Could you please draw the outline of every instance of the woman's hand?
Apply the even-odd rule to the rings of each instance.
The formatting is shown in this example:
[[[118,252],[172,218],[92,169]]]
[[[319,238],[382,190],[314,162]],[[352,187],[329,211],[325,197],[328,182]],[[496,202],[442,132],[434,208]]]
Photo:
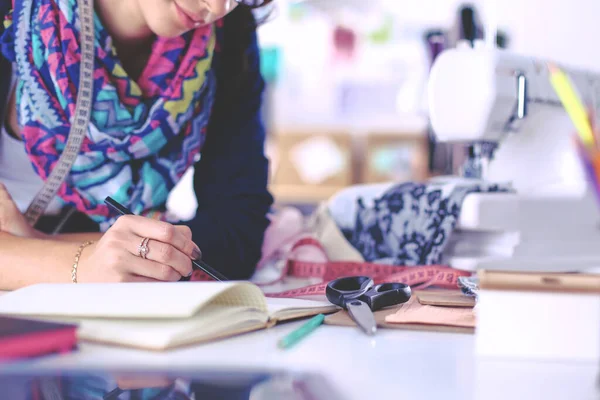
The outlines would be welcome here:
[[[0,232],[4,232],[16,236],[30,238],[39,238],[43,235],[28,224],[24,216],[17,207],[8,191],[4,185],[0,182]]]
[[[98,242],[83,250],[77,271],[78,282],[129,282],[162,281],[177,281],[182,277],[190,276],[192,272],[192,259],[201,259],[200,249],[192,241],[191,230],[186,226],[177,226],[143,217],[126,215],[119,218],[116,222],[102,237]],[[148,238],[147,246],[148,250],[145,259],[140,256],[139,248],[144,238]]]

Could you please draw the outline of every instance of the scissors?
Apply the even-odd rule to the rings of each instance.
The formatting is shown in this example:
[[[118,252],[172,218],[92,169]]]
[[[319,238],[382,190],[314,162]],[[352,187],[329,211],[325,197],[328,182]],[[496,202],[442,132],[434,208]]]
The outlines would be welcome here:
[[[327,285],[326,292],[327,299],[332,303],[346,309],[351,317],[363,331],[369,335],[374,335],[377,330],[377,326],[373,312],[386,307],[401,304],[407,302],[411,296],[411,289],[408,285],[401,283],[385,283],[374,286],[374,281],[370,278],[366,276],[343,277],[332,281]]]

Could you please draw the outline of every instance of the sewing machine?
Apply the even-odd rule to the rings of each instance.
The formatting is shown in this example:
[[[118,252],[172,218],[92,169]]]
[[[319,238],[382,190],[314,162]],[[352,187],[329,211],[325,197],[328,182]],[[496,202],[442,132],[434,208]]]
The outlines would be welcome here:
[[[600,206],[586,178],[573,140],[575,129],[551,86],[546,62],[500,50],[478,46],[448,50],[438,57],[432,68],[428,87],[430,115],[433,130],[440,141],[473,144],[470,163],[477,167],[479,178],[488,182],[511,183],[515,193],[491,193],[471,194],[465,199],[456,231],[452,235],[444,254],[446,262],[453,267],[466,270],[487,269],[503,269],[533,271],[583,271],[600,267]],[[584,102],[598,108],[595,98],[600,95],[600,75],[562,67],[573,81]]]

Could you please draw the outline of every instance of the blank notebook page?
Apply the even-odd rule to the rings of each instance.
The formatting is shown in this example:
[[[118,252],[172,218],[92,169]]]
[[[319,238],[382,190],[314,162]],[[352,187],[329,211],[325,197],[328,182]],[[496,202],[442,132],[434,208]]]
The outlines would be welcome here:
[[[249,311],[245,308],[210,305],[201,310],[194,318],[180,319],[127,319],[123,320],[115,319],[82,319],[78,335],[80,339],[109,343],[117,343],[136,347],[157,348],[164,348],[186,339],[198,339],[212,336],[245,323],[266,323],[267,317],[264,313]]]
[[[7,294],[0,296],[0,314],[76,317],[131,318],[185,318],[194,315],[200,307],[212,301],[225,305],[240,305],[253,307],[266,312],[265,300],[259,288],[249,283],[239,282],[180,282],[160,283],[74,284],[42,284],[29,286]]]

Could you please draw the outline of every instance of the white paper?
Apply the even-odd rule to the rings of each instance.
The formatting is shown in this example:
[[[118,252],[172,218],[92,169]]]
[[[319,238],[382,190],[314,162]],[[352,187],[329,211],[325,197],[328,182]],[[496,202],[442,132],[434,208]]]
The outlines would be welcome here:
[[[73,284],[41,284],[29,286],[0,296],[0,314],[13,315],[50,316],[95,318],[186,318],[195,314],[199,308],[230,289],[234,289],[236,295],[231,305],[261,306],[266,309],[262,293],[258,287],[250,283],[232,282],[163,282],[159,283],[113,283]]]

